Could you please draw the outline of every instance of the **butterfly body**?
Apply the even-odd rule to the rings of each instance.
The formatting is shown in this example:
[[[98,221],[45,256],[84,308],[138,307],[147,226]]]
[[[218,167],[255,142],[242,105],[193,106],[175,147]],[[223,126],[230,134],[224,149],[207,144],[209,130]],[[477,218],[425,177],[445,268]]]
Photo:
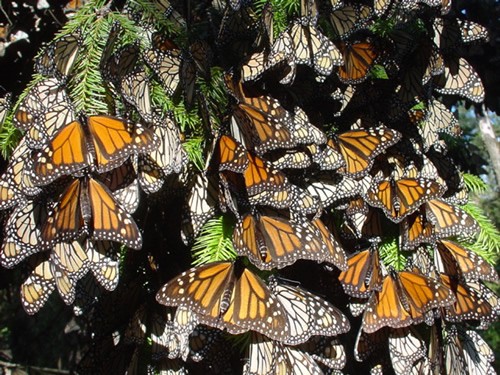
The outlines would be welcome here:
[[[120,119],[110,116],[96,115],[98,116],[90,116],[85,124],[77,120],[70,123],[57,132],[46,148],[41,151],[36,155],[33,170],[33,180],[40,185],[45,185],[62,176],[71,174],[85,168],[96,169],[99,173],[103,173],[119,166],[135,151],[145,152],[152,151],[157,145],[157,140],[155,136],[149,129],[139,126],[131,130],[126,122]]]
[[[382,209],[388,218],[397,223],[401,222],[405,217],[411,214],[419,208],[427,200],[439,197],[444,193],[445,189],[442,185],[429,179],[421,178],[406,178],[395,180],[391,178],[388,180],[382,180],[372,186],[368,191],[366,195],[366,201],[371,205]]]
[[[132,248],[139,249],[142,245],[142,238],[136,225],[131,216],[118,205],[109,190],[103,184],[92,178],[83,178],[74,180],[61,195],[53,210],[42,228],[42,238],[44,243],[50,246],[59,241],[66,241],[77,238],[83,234],[90,234],[94,239],[120,242]]]
[[[199,315],[200,321],[205,324],[227,330],[231,333],[236,334],[251,330],[264,333],[269,337],[277,339],[288,337],[289,329],[283,307],[277,298],[273,296],[267,286],[255,275],[247,269],[241,266],[239,262],[216,262],[190,269],[165,285],[158,293],[156,298],[161,304],[187,307]]]
[[[450,289],[437,281],[423,275],[419,272],[413,272],[405,271],[397,272],[392,270],[383,280],[380,292],[374,292],[370,298],[363,317],[363,330],[368,333],[372,333],[378,330],[384,326],[388,326],[394,328],[399,328],[422,322],[425,318],[425,314],[433,308],[439,307],[448,306],[454,302],[455,298]]]

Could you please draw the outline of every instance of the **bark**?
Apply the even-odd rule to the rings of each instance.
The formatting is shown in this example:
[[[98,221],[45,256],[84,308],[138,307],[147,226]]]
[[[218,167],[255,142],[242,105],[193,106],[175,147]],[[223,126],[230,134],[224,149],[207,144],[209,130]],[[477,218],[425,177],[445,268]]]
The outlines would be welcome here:
[[[490,158],[491,164],[494,171],[497,183],[497,189],[500,182],[500,147],[495,135],[491,121],[486,109],[484,107],[482,116],[478,116],[479,122],[479,128],[481,136],[486,148],[486,150]]]

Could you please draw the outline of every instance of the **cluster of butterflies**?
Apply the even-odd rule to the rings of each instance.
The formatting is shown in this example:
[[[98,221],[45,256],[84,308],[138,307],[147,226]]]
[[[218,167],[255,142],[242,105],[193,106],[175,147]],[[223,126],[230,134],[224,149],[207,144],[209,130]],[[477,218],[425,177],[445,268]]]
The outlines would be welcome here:
[[[167,175],[179,172],[188,160],[180,144],[180,133],[173,119],[154,109],[149,102],[149,81],[142,74],[136,62],[141,58],[136,45],[128,45],[116,50],[114,44],[121,31],[120,25],[113,25],[99,65],[105,83],[142,117],[131,118],[129,108],[125,108],[121,116],[101,115],[87,115],[83,110],[78,111],[68,92],[68,82],[74,79],[73,65],[85,54],[81,29],[66,34],[48,45],[35,63],[37,79],[18,105],[12,117],[12,124],[25,133],[12,153],[9,164],[0,181],[0,208],[9,212],[5,222],[0,261],[4,267],[11,268],[28,258],[34,270],[21,287],[21,297],[25,310],[30,314],[36,313],[56,288],[66,304],[72,304],[75,298],[75,286],[90,270],[105,289],[114,290],[118,282],[119,272],[115,242],[135,250],[142,247],[142,234],[132,216],[139,204],[140,188],[149,193],[158,191]]]
[[[473,329],[485,329],[500,316],[499,299],[483,282],[499,282],[494,268],[456,239],[474,236],[480,230],[475,220],[459,206],[467,203],[467,191],[459,170],[448,153],[446,137],[460,135],[459,122],[437,96],[455,95],[479,104],[485,97],[480,77],[460,54],[460,47],[487,40],[487,32],[481,25],[453,17],[451,1],[413,0],[362,2],[308,0],[301,3],[300,13],[277,34],[274,29],[275,10],[270,0],[263,6],[242,0],[194,5],[188,18],[174,2],[157,0],[153,14],[126,7],[126,14],[141,36],[134,43],[122,43],[126,31],[117,23],[111,26],[97,67],[114,115],[85,114],[86,103],[73,103],[70,88],[77,86],[89,47],[84,41],[85,32],[77,28],[53,41],[34,65],[40,76],[17,106],[11,122],[24,133],[0,181],[0,209],[8,210],[0,262],[9,269],[26,259],[36,266],[21,288],[22,303],[29,315],[38,311],[56,288],[66,304],[81,303],[75,290],[89,270],[106,291],[116,289],[115,297],[103,295],[91,308],[96,317],[111,313],[119,328],[94,329],[94,343],[82,361],[80,373],[141,373],[145,354],[149,373],[182,374],[202,363],[213,373],[232,373],[234,358],[242,355],[228,342],[227,333],[244,337],[243,374],[337,374],[364,370],[373,374],[494,373],[492,351]],[[164,249],[148,249],[132,216],[139,206],[162,206],[150,196],[139,205],[141,191],[150,194],[177,187],[168,176],[182,174],[180,190],[186,194],[180,210],[161,214],[168,217],[164,228],[143,226],[144,240],[152,230],[169,231],[180,221],[180,238],[188,248],[203,234],[208,221],[215,216],[231,218],[232,256],[196,266],[174,276],[178,261]],[[165,113],[154,99],[158,87],[166,99],[198,114],[206,146],[204,170],[198,171],[189,163],[174,116]],[[147,271],[136,271],[136,284],[128,278],[121,292],[118,282],[120,271],[113,242],[149,253]],[[381,248],[393,240],[407,264],[396,269],[382,256]],[[176,30],[198,30],[201,39],[179,38],[156,29],[164,21]],[[200,83],[225,93],[226,109],[212,102]],[[342,338],[357,331],[353,357],[362,364],[346,361],[349,342]],[[105,18],[111,7],[95,16]],[[200,137],[196,130],[186,136]]]

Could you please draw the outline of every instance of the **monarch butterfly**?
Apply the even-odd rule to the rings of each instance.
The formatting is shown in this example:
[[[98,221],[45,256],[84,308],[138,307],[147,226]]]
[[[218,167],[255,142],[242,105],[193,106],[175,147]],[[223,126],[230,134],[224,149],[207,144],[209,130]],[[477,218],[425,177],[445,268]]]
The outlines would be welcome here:
[[[393,368],[396,374],[406,374],[410,373],[417,363],[423,360],[427,356],[425,342],[416,331],[410,327],[390,330],[388,337],[389,351]]]
[[[298,150],[294,151],[290,150],[276,150],[271,152],[266,155],[266,159],[274,168],[279,170],[284,169],[302,169],[306,168],[310,166],[312,162],[307,152]]]
[[[0,254],[0,263],[7,268],[11,268],[29,256],[43,250],[41,238],[41,228],[47,217],[47,210],[46,205],[39,201],[28,200],[14,210],[9,217],[5,225],[5,233]]]
[[[71,34],[67,34],[57,39],[47,46],[37,58],[36,57],[34,68],[38,73],[47,76],[52,76],[64,80],[71,72],[73,65],[82,46],[82,36],[80,30],[78,30]]]
[[[301,349],[310,354],[313,359],[320,364],[335,370],[339,370],[343,369],[346,363],[346,355],[344,347],[340,342],[340,340],[334,337],[314,336],[306,342],[300,345]]]
[[[434,42],[444,54],[453,52],[462,45],[474,42],[487,42],[489,38],[487,29],[483,26],[469,20],[461,20],[457,18],[453,19],[449,19],[438,17],[434,20],[433,26],[434,36]]]
[[[26,312],[30,315],[37,313],[44,305],[53,291],[57,289],[64,302],[69,305],[74,302],[75,294],[75,285],[77,280],[65,270],[59,267],[53,262],[46,260],[38,264],[31,274],[21,286],[21,301]]]
[[[138,124],[131,130],[126,122],[118,118],[110,116],[98,115],[88,117],[85,124],[76,120],[66,125],[56,133],[53,139],[49,142],[48,146],[37,154],[34,162],[32,179],[36,184],[45,185],[62,176],[70,174],[87,167],[95,166],[98,172],[103,173],[119,166],[134,152],[152,152],[158,144],[158,139],[150,130]]]
[[[279,101],[269,96],[259,96],[253,97],[245,96],[240,82],[234,82],[234,80],[230,75],[226,75],[226,84],[230,93],[236,97],[240,102],[233,106],[233,112],[231,128],[232,134],[239,142],[245,145],[247,149],[254,150],[259,154],[278,148],[291,148],[295,146],[295,142],[292,135],[293,119],[290,113],[282,107]]]
[[[436,240],[433,224],[427,219],[424,213],[420,211],[420,210],[406,217],[403,221],[400,226],[402,237],[402,247],[406,250],[411,250],[423,243],[433,244]]]
[[[375,128],[351,130],[343,133],[328,142],[328,145],[341,153],[346,165],[345,169],[340,167],[339,172],[353,178],[359,178],[366,174],[372,166],[375,157],[384,152],[385,150],[399,141],[401,137],[401,133],[383,126],[380,126]]]
[[[499,278],[495,268],[480,256],[468,249],[450,240],[441,239],[437,243],[435,257],[434,257],[437,269],[453,277],[463,277],[467,280],[476,280],[480,279],[492,282],[498,282]]]
[[[491,355],[489,356],[482,351],[487,346],[486,353],[491,353],[491,350],[480,336],[475,332],[471,330],[467,330],[457,325],[452,325],[446,331],[446,336],[444,339],[443,349],[445,358],[444,365],[446,372],[450,374],[464,374],[464,373],[477,375],[484,374],[493,374],[495,371],[492,365],[493,359]]]
[[[295,106],[294,109],[292,136],[296,143],[301,144],[323,144],[327,142],[327,138],[325,134],[318,128],[310,122],[306,112],[299,106]]]
[[[200,330],[197,332],[197,327],[199,323],[199,319],[197,314],[186,308],[178,307],[176,310],[173,320],[173,325],[172,327],[175,338],[175,344],[169,343],[169,349],[170,353],[169,357],[182,358],[185,362],[189,355],[193,355],[194,353],[192,345],[190,345],[190,336],[198,336],[198,342],[208,338],[203,336],[207,333]],[[215,339],[214,335],[216,330],[211,330],[213,331],[207,335],[211,336],[211,339]],[[205,345],[201,344],[200,347]],[[199,353],[197,354],[201,355],[203,354]]]
[[[481,42],[488,42],[489,40],[488,30],[483,26],[479,24],[469,20],[461,20],[457,18],[456,21],[460,27],[461,37],[463,43],[468,43],[480,41]]]
[[[365,199],[368,204],[383,210],[385,215],[391,220],[397,223],[401,222],[405,217],[411,214],[415,211],[427,200],[437,198],[443,195],[445,188],[435,181],[423,178],[404,178],[396,180],[392,178],[389,180],[382,180],[376,183],[367,191]]]
[[[370,296],[373,291],[380,291],[383,279],[382,274],[378,251],[375,247],[371,247],[350,256],[347,261],[348,270],[340,272],[339,279],[346,293],[357,298],[365,298]]]
[[[250,203],[255,204],[270,205],[276,208],[284,208],[289,206],[293,198],[291,186],[286,177],[281,171],[276,170],[271,167],[262,159],[249,153],[246,153],[249,163],[247,168],[243,174],[244,181],[249,197]]]
[[[86,251],[89,263],[89,267],[92,273],[102,287],[109,291],[116,289],[119,279],[119,263],[117,260],[113,260],[110,256],[113,248],[111,241],[95,241],[88,239],[86,242]]]
[[[305,188],[308,193],[313,196],[318,198],[323,208],[326,208],[341,200],[355,196],[356,194],[365,189],[363,185],[368,185],[372,177],[366,177],[359,181],[353,179],[347,176],[330,175],[324,174],[319,174],[317,177],[309,179]]]
[[[371,16],[371,8],[368,6],[357,4],[353,4],[351,5],[345,5],[338,9],[334,9],[329,15],[331,24],[332,24],[334,33],[341,39],[345,39],[364,26]]]
[[[462,353],[468,373],[476,375],[485,374],[493,374],[494,370],[492,364],[494,361],[494,355],[492,350],[476,331],[468,330],[458,325],[454,325],[448,331],[448,335],[452,337],[457,335],[454,339],[459,339],[461,345],[458,347],[462,349]]]
[[[337,170],[341,167],[346,165],[340,153],[336,150],[330,146],[326,144],[319,144],[313,143],[305,146],[304,150],[305,149],[312,159],[313,163],[314,163],[318,166],[320,170]]]
[[[295,55],[293,42],[292,38],[286,30],[282,32],[273,44],[270,52],[268,58],[268,64],[270,68],[279,65],[285,60],[288,65],[288,69],[287,73],[279,82],[284,85],[289,85],[294,82],[297,68],[295,59]]]
[[[51,107],[34,119],[33,124],[25,135],[29,147],[35,149],[41,149],[45,148],[55,134],[67,124],[75,120],[76,117],[74,108],[72,104],[68,102],[63,102]]]
[[[459,95],[476,103],[480,103],[484,101],[484,87],[478,74],[468,62],[463,58],[453,58],[445,61],[445,67],[444,72],[440,77],[436,77],[436,81],[437,87],[434,89],[439,93],[445,95]]]
[[[68,19],[71,19],[76,13],[79,9],[85,5],[86,1],[87,0],[71,0],[64,6],[63,10],[65,14]]]
[[[242,65],[241,72],[241,78],[243,82],[254,81],[260,79],[262,75],[266,72],[268,68],[266,52],[262,51],[260,52],[256,52],[252,54],[246,62],[246,63]]]
[[[152,114],[153,113],[150,95],[150,84],[148,76],[146,72],[143,68],[135,69],[130,73],[126,74],[121,80],[121,92],[124,98],[128,103],[136,108],[139,114],[146,122],[150,123],[154,121]]]
[[[378,351],[382,348],[388,348],[387,341],[389,332],[389,328],[384,327],[373,333],[366,333],[363,329],[359,329],[356,339],[354,347],[354,356],[357,361],[363,362],[367,360],[374,352]]]
[[[215,214],[218,204],[218,197],[217,186],[212,177],[208,176],[204,173],[200,173],[193,178],[184,208],[183,213],[183,217],[181,225],[181,237],[186,244],[192,241],[198,234],[205,222]]]
[[[2,175],[0,179],[0,209],[6,209],[17,205],[28,197],[32,197],[38,195],[41,191],[41,189],[33,184],[29,171],[32,162],[31,157],[32,154],[26,143],[26,138],[23,138],[11,155],[11,160],[6,170]]]
[[[33,147],[40,148],[42,144],[48,141],[53,134],[64,124],[59,123],[68,116],[66,113],[68,109],[72,109],[70,99],[63,84],[57,79],[53,78],[48,78],[37,83],[32,87],[27,95],[21,102],[12,119],[14,125],[18,128],[26,132],[28,139],[33,141]],[[45,118],[58,118],[60,121],[51,121],[45,122]]]
[[[310,66],[319,74],[323,76],[328,76],[332,73],[334,66],[338,66],[342,65],[344,61],[338,48],[325,36],[318,30],[314,23],[310,21],[307,16],[295,21],[288,32],[291,37],[296,64],[301,64]]]
[[[196,65],[197,69],[207,81],[210,81],[210,69],[211,63],[213,59],[213,52],[207,42],[203,40],[196,40],[192,42],[189,48],[192,57]]]
[[[249,270],[242,267],[240,263],[226,262],[216,262],[193,268],[183,273],[163,286],[156,296],[158,302],[168,306],[172,305],[186,307],[198,314],[201,323],[214,327],[227,329],[228,333],[237,334],[250,330],[254,330],[274,339],[280,340],[289,339],[289,331],[284,308],[281,303],[261,280]]]
[[[446,238],[458,235],[466,236],[469,235],[473,235],[479,231],[479,227],[476,221],[462,209],[456,206],[447,203],[442,200],[436,199],[432,199],[425,203],[425,207],[427,219],[434,225],[434,232],[438,238]]]
[[[144,58],[146,62],[156,74],[160,80],[168,96],[173,96],[176,91],[181,80],[181,66],[183,57],[181,51],[174,42],[161,36],[158,34],[154,34],[152,43],[153,47],[144,53]]]
[[[140,57],[140,47],[138,43],[131,43],[124,45],[108,57],[106,53],[110,53],[115,42],[112,39],[116,37],[111,34],[108,40],[108,44],[101,59],[101,71],[106,83],[111,85],[111,89],[117,93],[121,92],[123,79],[131,75],[134,71],[138,71],[137,64]],[[113,30],[112,28],[111,33],[115,32],[118,33],[120,29]]]
[[[270,340],[261,334],[256,333],[252,333],[251,340],[248,349],[248,360],[244,365],[243,370],[243,374],[247,375],[274,374],[284,374],[315,375],[324,374],[319,366],[314,360],[310,354],[300,349],[300,347],[293,347],[287,346],[277,341]]]
[[[297,345],[305,342],[312,336],[335,336],[349,331],[350,327],[349,321],[342,312],[323,299],[313,294],[302,288],[284,283],[275,279],[270,282],[269,287],[274,295],[275,295],[285,308],[287,318],[290,329],[290,338],[282,342],[288,345]]]
[[[99,176],[99,180],[111,191],[114,198],[128,213],[134,213],[138,206],[139,202],[139,184],[136,171],[135,170],[133,162],[129,160],[120,166]]]
[[[364,42],[350,43],[341,43],[339,47],[344,59],[344,65],[339,67],[338,74],[341,81],[348,84],[357,84],[363,82],[368,76],[369,71],[378,55],[372,43],[368,41]]]
[[[441,282],[452,291],[455,296],[456,300],[453,304],[444,308],[442,313],[447,321],[456,322],[460,322],[466,320],[480,321],[482,325],[486,325],[492,322],[496,321],[497,317],[500,313],[500,306],[498,298],[493,292],[479,281],[467,281],[441,273],[439,276]]]
[[[229,355],[231,348],[228,342],[224,339],[223,332],[218,329],[202,325],[198,325],[193,331],[189,338],[189,355],[192,360],[196,362],[203,360],[217,373],[221,373],[223,368],[227,368],[227,364],[229,360]],[[222,358],[220,355],[221,353],[226,353]]]
[[[413,272],[405,271],[398,272],[391,270],[388,275],[384,277],[381,291],[373,293],[368,302],[363,318],[362,329],[368,333],[372,333],[385,326],[396,328],[400,328],[419,323],[424,320],[424,314],[434,308],[447,306],[452,304],[456,300],[451,290],[433,279],[424,276],[419,272],[415,270]]]
[[[378,210],[372,208],[367,205],[361,197],[350,201],[344,215],[345,220],[342,226],[343,236],[347,238],[370,238],[374,240],[383,236],[385,232],[382,230],[383,226],[383,218]]]
[[[428,151],[436,142],[439,138],[438,133],[445,133],[456,137],[461,134],[460,124],[451,111],[446,108],[441,102],[433,99],[428,103],[427,112],[427,116],[418,128],[424,143],[424,151]]]
[[[252,331],[251,336],[251,340],[247,349],[247,356],[248,360],[244,363],[242,374],[251,375],[263,374],[268,375],[276,373],[276,365],[275,361],[276,357],[276,352],[273,341],[261,334]]]
[[[322,207],[320,202],[316,197],[311,195],[305,190],[299,187],[294,185],[292,188],[292,192],[294,196],[290,207],[290,211],[292,215],[297,214],[300,216],[313,214],[318,216],[320,212]]]
[[[142,238],[136,225],[131,216],[118,205],[107,188],[103,184],[92,178],[74,179],[61,195],[52,212],[42,228],[42,241],[50,245],[58,241],[65,241],[78,237],[80,233],[89,231],[92,238],[98,240],[106,240],[120,242],[131,248],[138,249],[142,246]]]
[[[89,267],[89,260],[85,251],[77,240],[70,243],[58,243],[52,248],[49,260],[52,263],[57,266],[58,269],[65,270],[74,280],[78,280],[87,274]]]
[[[222,135],[218,141],[218,152],[214,155],[218,157],[218,170],[221,171],[227,170],[238,173],[244,173],[248,166],[249,162],[247,156],[247,150],[239,143],[232,137],[227,135]]]
[[[255,215],[247,214],[237,223],[233,235],[233,243],[236,250],[240,255],[248,256],[249,260],[260,269],[282,268],[293,263],[299,259],[307,259],[322,262],[326,261],[343,268],[342,255],[343,251],[337,243],[329,244],[330,241],[335,241],[328,230],[323,226],[315,226],[307,221],[295,222],[279,216],[261,214]],[[318,228],[324,230],[325,236],[320,232]]]
[[[179,131],[177,126],[173,119],[169,117],[155,117],[154,133],[159,141],[159,146],[154,150],[145,155],[140,155],[140,160],[147,159],[149,163],[152,163],[154,167],[161,169],[164,175],[168,175],[174,173],[180,173],[182,169],[187,163],[187,155],[181,144]]]

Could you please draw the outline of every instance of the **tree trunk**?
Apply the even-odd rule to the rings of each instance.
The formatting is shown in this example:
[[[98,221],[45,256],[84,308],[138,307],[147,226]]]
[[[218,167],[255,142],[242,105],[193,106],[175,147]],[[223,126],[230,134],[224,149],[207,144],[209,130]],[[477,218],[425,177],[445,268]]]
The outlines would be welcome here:
[[[479,128],[482,139],[486,147],[486,150],[490,158],[491,162],[495,175],[497,183],[497,188],[500,182],[500,148],[495,135],[490,118],[487,112],[486,108],[483,108],[483,116],[478,116],[479,122]]]

